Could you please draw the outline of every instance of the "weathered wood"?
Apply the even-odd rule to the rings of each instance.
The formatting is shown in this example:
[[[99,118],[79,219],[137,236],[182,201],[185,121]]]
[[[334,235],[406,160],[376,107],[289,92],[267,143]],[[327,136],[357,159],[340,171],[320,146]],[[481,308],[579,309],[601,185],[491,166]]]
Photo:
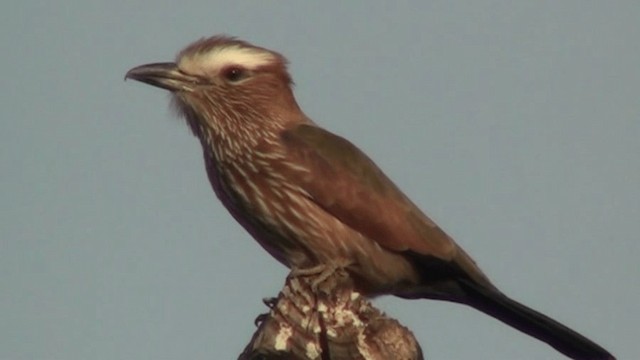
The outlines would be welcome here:
[[[240,360],[263,359],[374,360],[407,359],[423,359],[422,352],[412,332],[371,305],[369,301],[354,290],[352,280],[344,270],[338,269],[325,278],[323,274],[304,276],[289,276],[277,299],[269,301],[270,311],[257,319],[260,323],[251,340],[239,358]]]

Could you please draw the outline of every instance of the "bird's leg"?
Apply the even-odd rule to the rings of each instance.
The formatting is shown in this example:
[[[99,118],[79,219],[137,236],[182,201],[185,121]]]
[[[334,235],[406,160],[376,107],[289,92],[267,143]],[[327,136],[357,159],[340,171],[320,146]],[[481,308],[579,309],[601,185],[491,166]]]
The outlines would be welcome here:
[[[297,267],[293,268],[292,269],[289,276],[292,277],[301,277],[312,276],[317,275],[321,273],[326,269],[327,265],[325,264],[320,264],[312,267],[302,268]]]
[[[331,262],[317,265],[307,268],[293,268],[289,276],[292,277],[307,277],[312,276],[316,277],[311,283],[311,287],[312,291],[316,292],[321,284],[333,275],[337,271],[344,270],[354,262],[344,259],[339,259]]]

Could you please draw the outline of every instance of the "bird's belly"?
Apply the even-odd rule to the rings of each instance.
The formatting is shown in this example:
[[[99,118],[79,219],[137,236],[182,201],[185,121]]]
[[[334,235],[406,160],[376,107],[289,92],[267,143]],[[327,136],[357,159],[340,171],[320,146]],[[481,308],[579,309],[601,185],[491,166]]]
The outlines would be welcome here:
[[[313,202],[302,190],[283,182],[270,184],[268,178],[260,177],[245,178],[239,182],[239,174],[227,173],[222,176],[211,166],[207,166],[208,174],[215,193],[230,213],[256,240],[272,256],[289,268],[305,269],[319,265],[341,265],[348,264],[347,269],[357,280],[357,284],[360,289],[371,295],[397,292],[393,290],[419,282],[418,275],[409,260],[401,254],[382,247],[373,240],[352,229]]]
[[[248,213],[253,213],[258,221],[254,223],[247,217],[240,222],[269,253],[288,267],[302,269],[320,265],[343,266],[356,278],[358,287],[369,294],[393,293],[407,285],[419,283],[419,278],[411,263],[402,255],[382,247],[376,242],[349,227],[320,207],[309,198],[295,191],[288,191],[281,188],[282,194],[274,195],[271,200],[246,205],[253,207]]]

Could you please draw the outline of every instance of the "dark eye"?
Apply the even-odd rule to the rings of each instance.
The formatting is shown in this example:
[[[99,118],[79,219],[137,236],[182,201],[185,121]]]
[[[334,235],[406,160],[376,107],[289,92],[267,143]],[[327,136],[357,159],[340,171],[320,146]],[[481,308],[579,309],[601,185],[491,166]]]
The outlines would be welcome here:
[[[239,67],[230,67],[226,69],[225,69],[223,73],[224,77],[229,81],[234,82],[238,81],[242,79],[246,76],[246,71],[243,69]]]

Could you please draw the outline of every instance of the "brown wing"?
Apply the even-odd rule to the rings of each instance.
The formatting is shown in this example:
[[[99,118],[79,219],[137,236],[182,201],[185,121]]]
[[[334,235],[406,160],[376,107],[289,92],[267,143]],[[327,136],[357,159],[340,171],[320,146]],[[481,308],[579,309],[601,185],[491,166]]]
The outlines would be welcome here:
[[[313,125],[303,124],[283,132],[282,138],[288,149],[289,155],[294,157],[296,162],[310,169],[309,175],[297,179],[298,185],[307,191],[317,204],[347,225],[388,249],[400,252],[409,250],[422,255],[432,256],[444,260],[451,260],[456,254],[457,247],[451,238],[444,232],[402,193],[388,177],[361,151],[347,140]]]

